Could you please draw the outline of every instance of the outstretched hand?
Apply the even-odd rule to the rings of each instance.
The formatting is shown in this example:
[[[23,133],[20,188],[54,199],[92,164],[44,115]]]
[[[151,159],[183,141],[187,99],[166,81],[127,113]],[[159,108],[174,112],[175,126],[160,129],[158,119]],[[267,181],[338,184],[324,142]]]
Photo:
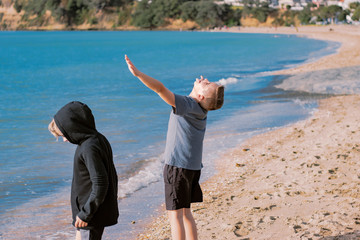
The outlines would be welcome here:
[[[175,95],[163,85],[160,81],[153,78],[139,71],[130,60],[127,55],[125,55],[125,59],[129,69],[132,74],[136,77],[147,87],[158,94],[166,103],[174,107],[175,107]]]
[[[129,69],[132,74],[136,77],[138,77],[141,72],[138,70],[130,60],[127,55],[125,55],[125,59]]]

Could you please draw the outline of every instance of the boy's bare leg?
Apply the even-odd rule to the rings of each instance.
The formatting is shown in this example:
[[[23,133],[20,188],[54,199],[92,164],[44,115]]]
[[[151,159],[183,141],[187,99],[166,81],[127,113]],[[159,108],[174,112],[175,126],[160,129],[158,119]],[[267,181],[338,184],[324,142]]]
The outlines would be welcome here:
[[[168,215],[171,227],[171,230],[172,240],[185,240],[185,230],[183,218],[183,209],[180,209],[176,210],[168,210]]]
[[[191,211],[190,208],[183,208],[183,219],[185,231],[186,236],[186,240],[197,240],[197,231],[196,224]]]

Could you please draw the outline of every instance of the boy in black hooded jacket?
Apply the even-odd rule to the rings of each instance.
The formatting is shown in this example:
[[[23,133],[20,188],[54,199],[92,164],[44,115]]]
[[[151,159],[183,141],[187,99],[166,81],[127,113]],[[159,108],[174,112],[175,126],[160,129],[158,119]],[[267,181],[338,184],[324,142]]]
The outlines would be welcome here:
[[[63,136],[63,140],[78,145],[74,156],[73,177],[71,191],[71,204],[73,219],[73,224],[77,229],[76,239],[101,239],[105,226],[116,225],[119,213],[118,210],[117,196],[118,182],[116,170],[114,166],[111,146],[106,138],[96,130],[94,118],[90,109],[86,104],[74,101],[67,104],[58,111],[49,125],[49,131],[56,137]]]

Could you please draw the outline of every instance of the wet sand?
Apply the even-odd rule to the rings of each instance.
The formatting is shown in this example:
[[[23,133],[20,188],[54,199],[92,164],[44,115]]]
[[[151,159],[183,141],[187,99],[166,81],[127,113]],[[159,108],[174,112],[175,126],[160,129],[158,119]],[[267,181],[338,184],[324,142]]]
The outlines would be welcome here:
[[[318,111],[308,119],[280,129],[253,137],[223,156],[216,162],[220,172],[202,184],[205,202],[193,205],[192,209],[198,227],[199,239],[203,240],[214,239],[322,239],[360,239],[360,112],[360,95],[347,95],[320,100]],[[332,26],[296,28],[250,28],[230,29],[225,31],[289,34],[299,34],[316,39],[338,41],[343,44],[336,54],[323,57],[316,62],[305,64],[296,68],[279,71],[273,74],[296,74],[329,69],[339,69],[351,66],[360,66],[360,26]],[[165,213],[154,220],[137,239],[170,239],[170,227]]]

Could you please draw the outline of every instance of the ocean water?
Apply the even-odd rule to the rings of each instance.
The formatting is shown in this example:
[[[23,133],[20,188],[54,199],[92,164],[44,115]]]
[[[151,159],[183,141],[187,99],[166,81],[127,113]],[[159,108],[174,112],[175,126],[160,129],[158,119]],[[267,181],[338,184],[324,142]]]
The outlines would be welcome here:
[[[306,118],[316,107],[316,102],[312,96],[299,93],[289,95],[285,91],[272,87],[277,81],[270,72],[307,62],[335,52],[340,44],[286,35],[249,34],[196,32],[0,32],[0,235],[0,239],[73,239],[74,230],[70,224],[71,220],[69,203],[73,156],[76,145],[55,140],[46,127],[58,109],[70,101],[77,100],[88,104],[95,116],[97,129],[109,139],[113,149],[115,165],[119,176],[119,200],[120,216],[118,225],[106,228],[104,239],[134,239],[151,217],[156,215],[160,205],[163,201],[162,176],[163,154],[169,114],[171,108],[129,73],[124,59],[126,53],[141,71],[161,81],[174,93],[186,95],[190,93],[195,79],[201,75],[211,80],[225,84],[225,102],[222,109],[209,112],[207,132],[205,138],[203,160],[204,165],[202,181],[215,173],[214,162],[230,149],[252,136]]]

